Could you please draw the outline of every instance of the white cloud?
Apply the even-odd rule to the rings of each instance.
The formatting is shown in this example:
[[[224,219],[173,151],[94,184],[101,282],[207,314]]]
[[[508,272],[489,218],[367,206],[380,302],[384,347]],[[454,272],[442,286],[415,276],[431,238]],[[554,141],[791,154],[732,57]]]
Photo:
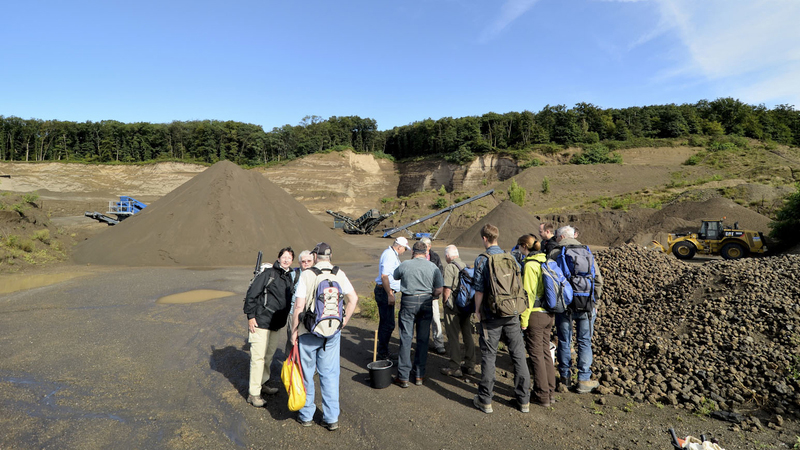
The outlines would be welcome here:
[[[480,39],[481,42],[486,42],[497,35],[510,24],[526,12],[531,9],[538,0],[507,0],[501,7],[499,15],[492,22],[482,33]]]
[[[688,58],[681,67],[672,68],[673,73],[698,76],[711,81],[723,82],[732,90],[731,94],[753,102],[760,102],[778,99],[800,99],[800,26],[800,2],[789,0],[762,0],[758,1],[738,0],[656,0],[662,20],[668,29],[674,31],[688,52]]]

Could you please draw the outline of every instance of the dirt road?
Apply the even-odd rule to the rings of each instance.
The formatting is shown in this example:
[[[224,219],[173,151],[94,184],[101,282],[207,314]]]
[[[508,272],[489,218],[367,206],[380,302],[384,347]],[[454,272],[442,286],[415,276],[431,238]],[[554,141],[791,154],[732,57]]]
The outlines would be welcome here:
[[[787,419],[782,431],[733,433],[729,424],[689,414],[679,409],[640,404],[615,396],[559,394],[557,403],[550,409],[534,407],[529,415],[514,410],[508,356],[500,358],[493,415],[486,415],[471,406],[476,379],[457,380],[438,374],[446,360],[431,353],[428,361],[430,378],[423,387],[370,389],[366,365],[371,359],[374,322],[355,318],[343,333],[340,431],[330,433],[320,426],[302,428],[287,409],[285,391],[269,398],[266,408],[254,408],[245,402],[249,362],[241,297],[250,276],[250,268],[192,269],[138,268],[122,270],[75,267],[91,274],[45,287],[0,295],[0,448],[268,448],[462,448],[664,448],[670,448],[666,430],[672,425],[682,434],[717,436],[726,448],[781,448],[781,443],[793,443],[799,431],[796,423]],[[160,297],[196,289],[213,289],[235,293],[225,298],[189,304],[156,304]],[[377,269],[373,264],[343,265],[361,294],[369,294],[372,275]],[[376,255],[388,242],[377,238],[358,238],[366,252]],[[467,259],[476,252],[465,251]]]

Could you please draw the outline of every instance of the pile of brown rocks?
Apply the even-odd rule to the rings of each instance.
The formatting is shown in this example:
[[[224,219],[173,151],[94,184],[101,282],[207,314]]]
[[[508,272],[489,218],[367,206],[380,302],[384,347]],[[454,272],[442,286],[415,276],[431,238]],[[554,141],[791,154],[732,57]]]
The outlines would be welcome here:
[[[597,260],[605,279],[605,289],[600,304],[594,339],[594,368],[601,382],[599,392],[628,396],[636,401],[667,404],[702,412],[748,408],[767,408],[779,414],[800,411],[800,271],[800,255],[742,259],[736,261],[714,260],[699,264],[680,261],[669,255],[630,245],[598,252]]]

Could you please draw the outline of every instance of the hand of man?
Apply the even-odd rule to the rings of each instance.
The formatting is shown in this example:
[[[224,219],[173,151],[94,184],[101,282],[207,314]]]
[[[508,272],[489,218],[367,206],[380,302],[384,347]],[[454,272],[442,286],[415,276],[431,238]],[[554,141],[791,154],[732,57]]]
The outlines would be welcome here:
[[[395,304],[395,297],[394,292],[389,292],[387,295],[388,300],[387,301],[388,305],[390,305],[390,306]]]
[[[297,344],[298,337],[298,333],[297,329],[294,329],[291,336],[291,342],[292,346],[298,345]]]
[[[254,333],[256,332],[255,330],[257,327],[257,323],[255,318],[253,318],[248,320],[248,328],[250,333]]]

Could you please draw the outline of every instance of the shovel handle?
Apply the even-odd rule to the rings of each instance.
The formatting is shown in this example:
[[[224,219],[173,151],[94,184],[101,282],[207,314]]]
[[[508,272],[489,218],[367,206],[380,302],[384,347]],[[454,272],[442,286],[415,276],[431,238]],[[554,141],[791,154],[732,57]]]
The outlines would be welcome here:
[[[377,353],[378,335],[378,331],[376,328],[374,336],[373,359],[373,362],[375,362],[377,357]]]

